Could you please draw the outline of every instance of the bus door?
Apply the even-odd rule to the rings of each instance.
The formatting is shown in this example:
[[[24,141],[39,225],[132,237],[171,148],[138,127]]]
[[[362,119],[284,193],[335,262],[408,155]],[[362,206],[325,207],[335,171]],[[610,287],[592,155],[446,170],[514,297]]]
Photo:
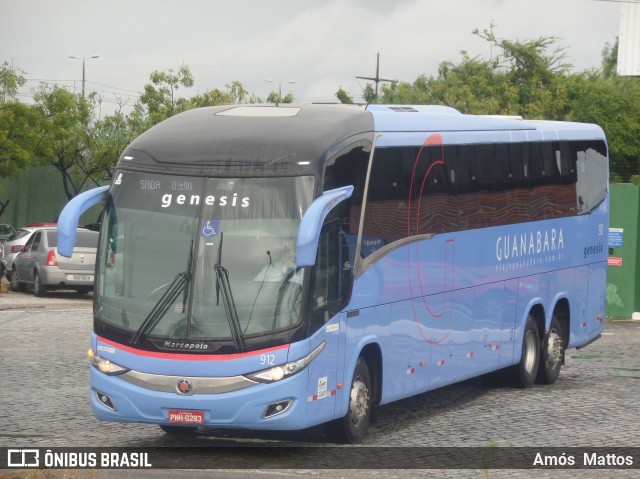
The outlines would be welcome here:
[[[346,327],[345,314],[340,312],[346,304],[350,295],[352,270],[346,264],[349,260],[348,245],[341,232],[339,219],[334,219],[323,226],[319,239],[316,265],[311,269],[312,273],[309,312],[311,329],[318,329],[311,337],[311,349],[315,348],[324,341],[325,346],[321,354],[310,364],[307,400],[307,413],[314,423],[333,419],[336,405],[340,395],[338,384],[343,382],[342,361],[339,361],[340,354],[344,355],[344,344],[340,344]]]

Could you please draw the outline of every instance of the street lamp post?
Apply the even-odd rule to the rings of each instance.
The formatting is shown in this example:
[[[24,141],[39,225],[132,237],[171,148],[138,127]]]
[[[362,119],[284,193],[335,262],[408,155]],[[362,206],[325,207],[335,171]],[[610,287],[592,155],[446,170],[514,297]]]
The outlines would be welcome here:
[[[69,58],[74,59],[81,59],[82,61],[82,96],[84,99],[85,95],[85,63],[86,59],[94,59],[99,58],[99,55],[94,55],[86,57],[74,56],[69,56]]]
[[[281,93],[282,85],[285,84],[294,84],[297,82],[295,81],[277,82],[271,79],[266,79],[267,82],[274,83],[278,83],[278,97],[276,102],[276,106],[278,106],[281,101],[282,98]]]

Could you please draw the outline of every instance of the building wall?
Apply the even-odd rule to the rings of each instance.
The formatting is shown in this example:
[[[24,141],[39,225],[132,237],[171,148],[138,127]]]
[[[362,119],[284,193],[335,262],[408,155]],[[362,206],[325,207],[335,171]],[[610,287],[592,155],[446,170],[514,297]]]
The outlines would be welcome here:
[[[45,222],[55,222],[62,209],[67,202],[60,173],[52,166],[34,168],[21,172],[18,176],[0,179],[3,191],[0,195],[0,201],[4,204],[8,199],[9,203],[0,218],[0,223],[8,223],[17,228],[30,223]],[[81,217],[81,224],[95,222],[99,214],[101,207],[95,206]]]

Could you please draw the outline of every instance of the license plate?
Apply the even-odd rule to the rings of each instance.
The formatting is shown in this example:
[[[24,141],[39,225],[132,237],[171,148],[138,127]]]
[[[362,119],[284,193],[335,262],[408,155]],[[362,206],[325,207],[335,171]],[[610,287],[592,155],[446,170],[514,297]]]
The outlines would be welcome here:
[[[79,281],[93,281],[94,279],[93,275],[81,275],[75,274],[77,275],[73,275],[73,279]]]
[[[169,410],[168,415],[170,423],[191,424],[204,424],[204,411],[184,410]]]

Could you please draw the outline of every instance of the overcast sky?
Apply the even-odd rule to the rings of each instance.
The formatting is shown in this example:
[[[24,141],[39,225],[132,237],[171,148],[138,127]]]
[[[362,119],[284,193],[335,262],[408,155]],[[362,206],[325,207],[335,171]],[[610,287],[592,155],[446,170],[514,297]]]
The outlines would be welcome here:
[[[600,67],[602,46],[615,41],[619,29],[620,3],[614,0],[176,0],[0,0],[0,62],[6,61],[25,71],[29,82],[22,92],[26,94],[41,81],[52,82],[81,89],[82,61],[67,57],[99,55],[97,59],[86,60],[87,91],[98,90],[106,102],[115,102],[115,94],[132,105],[153,71],[189,65],[195,79],[195,87],[178,93],[186,97],[239,80],[252,93],[264,98],[278,88],[264,79],[297,83],[283,85],[283,94],[292,90],[298,102],[335,101],[335,92],[341,86],[359,101],[366,83],[355,76],[375,76],[376,53],[380,52],[380,77],[412,82],[421,74],[435,75],[440,61],[460,61],[460,50],[489,59],[492,53],[489,43],[472,34],[473,29],[486,29],[493,21],[498,37],[510,39],[530,40],[543,36],[557,36],[559,46],[566,48],[567,59],[577,71]]]

